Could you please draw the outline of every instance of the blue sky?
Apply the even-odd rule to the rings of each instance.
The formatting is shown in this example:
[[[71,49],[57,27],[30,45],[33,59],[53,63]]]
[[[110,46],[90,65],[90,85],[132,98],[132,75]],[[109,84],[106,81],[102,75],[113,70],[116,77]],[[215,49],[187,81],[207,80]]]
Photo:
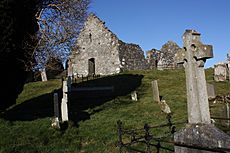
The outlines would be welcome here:
[[[104,21],[107,27],[123,41],[129,43],[137,43],[145,51],[154,48],[159,49],[169,40],[176,42],[180,47],[184,46],[181,37],[186,29],[194,29],[201,33],[201,39],[203,43],[213,45],[214,58],[207,60],[205,67],[212,67],[215,63],[228,60],[227,59],[225,54],[230,53],[230,0],[92,0],[90,7],[90,11],[95,13],[98,17]]]

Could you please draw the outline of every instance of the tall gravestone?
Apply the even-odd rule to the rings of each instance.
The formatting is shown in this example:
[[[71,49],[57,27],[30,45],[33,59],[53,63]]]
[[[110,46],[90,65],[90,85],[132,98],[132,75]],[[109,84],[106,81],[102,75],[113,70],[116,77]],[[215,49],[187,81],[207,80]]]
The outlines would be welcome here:
[[[199,33],[194,30],[186,30],[186,31],[183,36],[183,39],[184,45],[183,49],[178,52],[176,56],[177,62],[179,64],[183,63],[185,68],[186,79],[187,97],[188,115],[188,119],[189,123],[210,123],[210,115],[209,110],[208,97],[205,77],[204,66],[206,59],[211,58],[213,57],[212,46],[210,45],[205,45],[200,42],[200,33]]]
[[[160,97],[159,93],[158,84],[157,80],[154,80],[151,82],[152,86],[153,100],[155,102],[160,102]]]
[[[61,112],[62,122],[68,121],[68,103],[67,105],[68,101],[68,96],[67,91],[68,93],[68,88],[67,81],[63,81],[63,97],[61,103]]]
[[[208,99],[214,99],[216,96],[215,92],[215,88],[214,84],[207,83],[207,87]]]
[[[73,69],[71,60],[68,60],[68,67],[67,69],[68,73],[67,71],[68,75],[67,73],[68,77],[73,77]]]
[[[54,118],[53,118],[51,126],[55,128],[56,128],[60,129],[59,118],[60,118],[59,109],[58,94],[59,93],[54,93],[53,97],[54,103]]]
[[[42,69],[41,70],[41,77],[42,81],[47,81],[47,77],[45,68],[44,68]]]
[[[187,97],[188,121],[187,127],[175,133],[174,137],[175,145],[175,153],[191,153],[215,152],[213,150],[217,149],[230,148],[230,137],[223,132],[218,129],[213,125],[211,123],[209,108],[208,97],[206,85],[204,66],[206,59],[212,58],[213,56],[212,46],[203,44],[200,40],[200,33],[194,30],[186,30],[183,36],[183,42],[184,44],[183,49],[179,50],[176,55],[176,59],[178,64],[183,64],[185,68],[186,79]]]

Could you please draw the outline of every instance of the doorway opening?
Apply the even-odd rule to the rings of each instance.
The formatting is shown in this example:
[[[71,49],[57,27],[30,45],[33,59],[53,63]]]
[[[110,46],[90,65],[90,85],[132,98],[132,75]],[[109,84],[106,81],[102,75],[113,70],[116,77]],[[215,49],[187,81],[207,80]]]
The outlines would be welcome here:
[[[88,75],[94,75],[95,73],[95,58],[90,58],[88,61]]]

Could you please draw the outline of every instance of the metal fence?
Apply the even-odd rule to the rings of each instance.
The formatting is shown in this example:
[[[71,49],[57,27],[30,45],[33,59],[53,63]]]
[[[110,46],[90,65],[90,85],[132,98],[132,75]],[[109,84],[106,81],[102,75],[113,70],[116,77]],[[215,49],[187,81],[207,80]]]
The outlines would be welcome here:
[[[187,123],[184,121],[182,122],[172,123],[171,119],[171,115],[167,115],[167,122],[168,123],[159,125],[153,126],[148,125],[150,124],[145,124],[143,128],[137,129],[126,129],[123,127],[123,123],[119,120],[118,122],[117,120],[118,140],[118,145],[120,149],[120,152],[125,151],[133,152],[146,153],[152,153],[153,149],[154,150],[158,153],[162,150],[164,150],[170,152],[174,152],[174,148],[173,135],[175,131],[176,133],[176,124],[183,124]],[[164,128],[163,132],[160,133],[156,132],[159,128],[162,132],[163,127]]]

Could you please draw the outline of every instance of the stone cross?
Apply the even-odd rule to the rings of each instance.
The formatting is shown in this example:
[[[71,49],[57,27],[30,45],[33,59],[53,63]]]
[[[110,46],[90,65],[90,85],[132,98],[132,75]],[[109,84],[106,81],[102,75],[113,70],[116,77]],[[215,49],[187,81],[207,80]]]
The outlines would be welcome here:
[[[214,57],[213,56],[212,45],[204,45],[200,40],[200,33],[194,30],[186,30],[184,34],[183,35],[183,40],[184,46],[175,56],[176,60],[178,64],[183,64],[185,68],[186,78],[187,97],[188,117],[188,122],[191,123],[200,123],[209,124],[211,123],[210,116],[208,98],[206,84],[204,68],[204,65],[206,61],[206,59]]]

